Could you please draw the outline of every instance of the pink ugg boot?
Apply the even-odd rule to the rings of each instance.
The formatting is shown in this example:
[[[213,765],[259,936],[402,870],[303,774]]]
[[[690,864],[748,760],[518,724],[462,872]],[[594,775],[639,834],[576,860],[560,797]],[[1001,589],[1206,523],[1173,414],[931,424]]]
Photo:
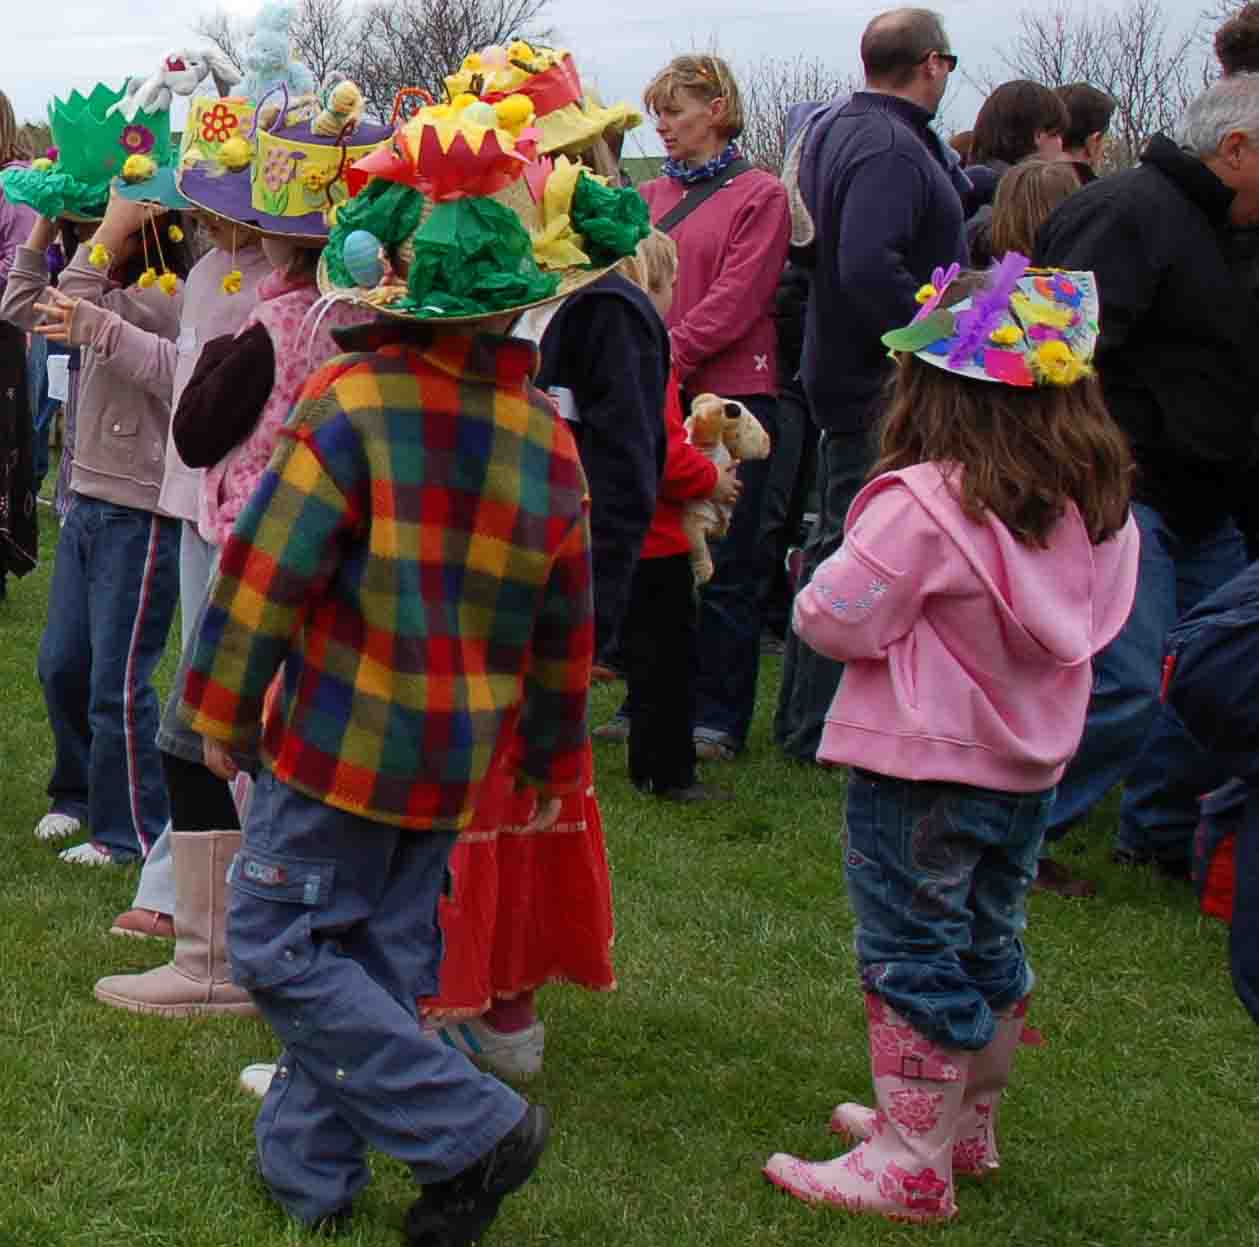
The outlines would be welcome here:
[[[852,1211],[872,1213],[899,1220],[926,1221],[947,1220],[955,1215],[952,1175],[952,1149],[962,1103],[970,1053],[941,1049],[916,1031],[873,994],[866,995],[867,1015],[875,1095],[879,1108],[871,1125],[871,1134],[845,1155],[825,1163],[809,1163],[783,1153],[772,1156],[764,1168],[766,1178],[807,1203],[826,1203]]]
[[[952,1162],[954,1175],[981,1177],[991,1174],[999,1165],[995,1127],[998,1105],[1009,1080],[1011,1068],[1022,1037],[1030,997],[1025,997],[1009,1009],[997,1015],[995,1037],[985,1048],[972,1054],[962,1102],[962,1110],[954,1142]],[[834,1133],[865,1140],[871,1136],[877,1116],[876,1110],[858,1103],[846,1102],[835,1107],[829,1124]]]

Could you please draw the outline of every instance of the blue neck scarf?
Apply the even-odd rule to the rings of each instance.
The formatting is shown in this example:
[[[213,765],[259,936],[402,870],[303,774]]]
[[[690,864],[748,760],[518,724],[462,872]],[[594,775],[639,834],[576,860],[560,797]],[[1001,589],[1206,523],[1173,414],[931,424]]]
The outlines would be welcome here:
[[[696,168],[672,159],[665,160],[663,173],[687,186],[716,177],[740,156],[736,143],[730,141],[719,155]]]

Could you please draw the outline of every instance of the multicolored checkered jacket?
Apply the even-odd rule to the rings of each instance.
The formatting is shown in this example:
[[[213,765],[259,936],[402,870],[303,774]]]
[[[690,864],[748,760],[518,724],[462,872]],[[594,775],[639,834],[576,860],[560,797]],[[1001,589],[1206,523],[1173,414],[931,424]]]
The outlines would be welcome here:
[[[378,323],[337,333],[346,351],[312,375],[282,433],[276,454],[229,538],[183,694],[182,714],[193,730],[244,751],[260,745],[264,762],[281,781],[325,803],[383,823],[418,829],[458,830],[467,823],[497,744],[513,728],[521,740],[520,779],[548,797],[579,788],[593,635],[587,488],[573,440],[546,400],[528,384],[537,366],[536,348],[516,340]],[[282,663],[282,689],[261,730],[264,697]]]

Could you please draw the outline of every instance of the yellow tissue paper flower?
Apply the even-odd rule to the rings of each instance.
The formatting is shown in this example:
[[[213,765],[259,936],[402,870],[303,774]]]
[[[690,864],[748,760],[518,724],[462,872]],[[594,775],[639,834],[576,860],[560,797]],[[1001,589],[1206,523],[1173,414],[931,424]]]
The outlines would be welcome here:
[[[1022,333],[1015,325],[1004,325],[991,332],[990,339],[994,344],[1001,346],[1012,346],[1018,343],[1022,338]]]
[[[534,120],[535,110],[532,101],[526,96],[518,94],[506,97],[493,105],[499,125],[515,137]]]
[[[582,250],[584,239],[572,230],[570,217],[566,214],[549,221],[542,232],[531,235],[534,259],[541,268],[561,270],[590,264],[590,257]]]
[[[240,292],[242,285],[242,274],[240,270],[234,269],[222,278],[222,289],[225,294],[234,295]]]
[[[89,253],[89,263],[94,267],[100,269],[104,269],[108,268],[112,261],[112,257],[109,251],[102,245],[98,243],[93,245]]]
[[[122,166],[121,173],[123,180],[129,184],[149,180],[154,176],[157,170],[156,162],[150,157],[140,154],[135,154],[128,157]]]
[[[1068,386],[1091,374],[1091,368],[1075,357],[1066,343],[1059,340],[1053,340],[1042,343],[1032,354],[1029,361],[1033,370],[1042,381],[1058,386]]]
[[[138,288],[146,289],[154,285],[157,281],[157,275],[156,271],[152,266],[145,269],[137,280]]]
[[[218,154],[218,161],[227,169],[235,171],[245,168],[252,162],[252,150],[247,140],[238,135],[229,139],[220,146]]]
[[[915,296],[916,301],[920,304],[925,304],[933,298],[937,297],[938,292],[934,285],[927,283],[920,287]]]
[[[183,241],[185,236],[183,231],[178,225],[172,225],[168,227],[168,237],[172,242],[177,244]]]
[[[543,196],[544,220],[548,223],[570,213],[577,180],[583,174],[583,166],[576,162],[571,161],[565,156],[559,156],[546,183]]]
[[[177,292],[178,286],[178,279],[176,274],[168,271],[162,274],[158,281],[159,289],[168,296],[172,296]]]
[[[41,157],[31,161],[31,168],[41,171],[47,171],[53,167],[53,161],[47,157]]]

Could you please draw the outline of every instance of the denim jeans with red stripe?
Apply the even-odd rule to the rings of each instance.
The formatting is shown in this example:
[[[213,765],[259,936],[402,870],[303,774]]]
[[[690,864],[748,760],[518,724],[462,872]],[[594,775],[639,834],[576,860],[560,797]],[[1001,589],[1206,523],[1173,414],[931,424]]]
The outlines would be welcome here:
[[[877,995],[929,1040],[947,1048],[978,1050],[993,1040],[996,1015],[1023,998],[1034,984],[1021,938],[1026,925],[1025,900],[1033,880],[1054,791],[1010,793],[953,783],[905,780],[853,769],[847,791],[845,863],[849,895],[856,924],[855,943],[864,989]]]
[[[74,493],[57,545],[47,622],[40,645],[38,669],[55,743],[54,771],[48,786],[52,809],[86,822],[88,835],[120,862],[145,856],[168,819],[168,801],[156,740],[160,708],[151,678],[164,650],[178,595],[178,520]]]

